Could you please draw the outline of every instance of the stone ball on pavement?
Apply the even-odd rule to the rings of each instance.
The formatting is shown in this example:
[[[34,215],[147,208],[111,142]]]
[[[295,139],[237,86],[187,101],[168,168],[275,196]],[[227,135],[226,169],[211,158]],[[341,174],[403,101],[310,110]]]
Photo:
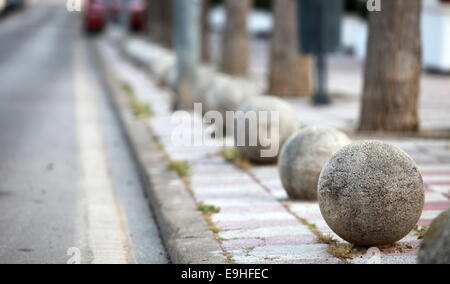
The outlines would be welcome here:
[[[236,147],[241,156],[253,162],[258,163],[268,164],[277,162],[280,151],[285,142],[299,129],[299,124],[296,113],[289,103],[281,99],[270,96],[257,96],[250,99],[241,106],[240,111],[244,118],[238,116],[235,120],[234,129],[234,138]],[[256,121],[251,121],[254,119],[247,119],[256,117]]]
[[[206,96],[208,92],[214,85],[215,79],[217,74],[216,74],[212,68],[208,67],[200,67],[198,73],[198,77],[197,84],[196,88],[194,92],[194,98],[193,98],[195,103],[200,103],[205,104],[206,102]],[[206,112],[205,105],[203,107],[203,111]]]
[[[208,101],[208,106],[210,110],[214,110],[219,112],[225,117],[226,111],[237,111],[244,101],[257,95],[261,93],[262,91],[258,89],[256,85],[248,80],[226,76],[223,76],[222,81],[215,86],[207,99]]]
[[[317,200],[317,187],[320,174],[323,167],[335,153],[345,146],[351,143],[347,135],[333,128],[308,127],[300,131],[289,139],[284,146],[280,155],[278,166],[280,176],[282,183],[290,198],[296,200]]]
[[[418,262],[421,264],[450,264],[450,209],[443,213],[436,219],[433,222],[425,236],[421,245],[418,255]]]
[[[170,70],[172,68],[175,66],[175,58],[172,56],[165,56],[163,57],[162,57],[158,60],[154,62],[150,65],[150,69],[154,75],[157,81],[158,82],[162,82],[163,79],[167,74]]]
[[[230,83],[231,78],[227,75],[219,73],[216,73],[211,79],[211,84],[206,84],[206,81],[205,84],[209,87],[206,87],[203,97],[204,110],[207,111],[213,111],[217,110],[217,103],[215,102],[216,94],[222,92],[226,85]]]
[[[263,92],[256,85],[248,80],[240,78],[230,77],[226,76],[221,84],[214,88],[207,100],[207,104],[210,111],[218,111],[222,117],[224,122],[223,126],[217,131],[223,131],[228,135],[233,136],[233,131],[232,127],[234,122],[235,121],[227,119],[227,112],[237,112],[243,103],[249,99],[261,94]]]
[[[169,66],[168,70],[162,74],[162,76],[160,80],[160,84],[170,89],[170,90],[174,90],[175,88],[176,81],[177,77],[177,68],[175,64],[171,65],[173,66]]]
[[[323,217],[332,230],[343,239],[354,244],[364,246],[378,246],[392,244],[402,239],[415,227],[421,215],[424,204],[424,187],[422,177],[415,162],[407,154],[397,147],[389,144],[377,141],[364,141],[345,146],[330,159],[321,172],[318,185],[318,200]]]

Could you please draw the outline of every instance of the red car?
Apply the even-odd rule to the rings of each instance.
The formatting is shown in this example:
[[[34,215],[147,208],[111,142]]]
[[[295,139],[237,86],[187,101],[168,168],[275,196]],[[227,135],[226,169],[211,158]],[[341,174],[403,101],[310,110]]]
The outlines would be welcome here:
[[[104,28],[106,24],[107,17],[106,8],[105,4],[103,0],[87,0],[84,13],[84,23],[86,31],[92,33],[97,32],[101,32]]]
[[[147,3],[143,0],[132,0],[130,4],[129,5],[129,21],[130,29],[136,31],[141,31],[145,29],[147,16]]]

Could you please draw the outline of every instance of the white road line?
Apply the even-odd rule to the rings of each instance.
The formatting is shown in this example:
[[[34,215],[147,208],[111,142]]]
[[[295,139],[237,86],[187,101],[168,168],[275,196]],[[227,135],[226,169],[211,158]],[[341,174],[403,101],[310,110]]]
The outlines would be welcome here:
[[[112,263],[116,264],[127,263],[129,258],[127,246],[127,238],[124,229],[124,225],[120,208],[117,202],[107,169],[105,150],[102,138],[96,103],[96,90],[90,78],[86,60],[86,52],[83,45],[78,41],[75,51],[75,69],[74,75],[76,102],[76,116],[78,143],[80,155],[81,173],[81,186],[86,197],[87,215],[87,232],[88,242],[93,254],[93,263]]]

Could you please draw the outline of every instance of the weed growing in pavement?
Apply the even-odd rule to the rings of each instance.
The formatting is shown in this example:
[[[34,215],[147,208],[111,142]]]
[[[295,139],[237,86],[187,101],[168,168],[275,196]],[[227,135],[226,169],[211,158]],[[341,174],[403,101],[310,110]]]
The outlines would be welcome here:
[[[345,243],[341,243],[328,234],[324,234],[318,230],[317,226],[309,222],[306,219],[298,217],[296,214],[291,211],[288,203],[284,203],[283,205],[299,222],[308,227],[309,230],[314,234],[317,239],[318,243],[320,243],[328,245],[327,252],[335,257],[339,259],[346,264],[351,264],[348,260],[356,257],[359,252],[362,252],[362,248],[358,248],[351,244]]]
[[[189,177],[190,175],[190,168],[189,164],[185,161],[170,161],[169,164],[169,168],[175,172],[181,179],[185,179]]]
[[[327,252],[330,254],[341,260],[345,263],[349,264],[348,260],[351,259],[355,258],[357,255],[358,250],[356,249],[354,245],[347,243],[338,243],[337,241],[328,245]]]
[[[414,228],[414,230],[419,240],[423,239],[428,231],[428,228],[427,227],[423,227],[418,225]]]
[[[251,169],[251,162],[241,156],[237,149],[234,147],[228,147],[224,149],[219,153],[227,162],[231,163],[238,168],[247,171]]]
[[[235,261],[233,260],[233,256],[231,252],[227,252],[225,251],[221,254],[225,255],[223,256],[226,257],[227,263],[230,264],[235,264]]]
[[[137,98],[132,87],[127,83],[123,82],[122,85],[122,89],[123,91],[127,96],[129,100],[129,103],[134,115],[137,119],[145,119],[149,118],[153,115],[153,111],[151,109],[149,105],[142,102],[138,99]]]
[[[221,209],[212,205],[207,205],[202,202],[199,202],[197,205],[197,210],[201,212],[202,214],[206,216],[210,216],[210,215],[219,213]]]

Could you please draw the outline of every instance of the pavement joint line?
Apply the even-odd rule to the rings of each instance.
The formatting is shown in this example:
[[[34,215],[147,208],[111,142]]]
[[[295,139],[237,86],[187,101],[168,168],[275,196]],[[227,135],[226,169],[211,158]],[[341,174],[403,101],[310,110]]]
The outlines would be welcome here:
[[[341,260],[344,264],[349,264],[348,258],[344,257],[342,257],[342,255],[333,254],[331,250],[332,246],[337,246],[339,245],[338,241],[334,239],[331,235],[324,234],[319,230],[315,224],[311,223],[306,219],[299,216],[294,212],[290,209],[290,203],[288,202],[283,202],[282,204],[288,212],[294,216],[300,223],[306,226],[311,233],[315,235],[317,242],[323,244],[328,245],[328,249],[327,251],[330,255],[335,257]]]

